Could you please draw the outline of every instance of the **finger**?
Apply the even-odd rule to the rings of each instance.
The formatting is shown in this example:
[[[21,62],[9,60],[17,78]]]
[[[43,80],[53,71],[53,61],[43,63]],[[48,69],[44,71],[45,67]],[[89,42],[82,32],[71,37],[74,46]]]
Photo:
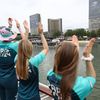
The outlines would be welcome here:
[[[79,43],[78,39],[76,35],[73,35],[72,38],[72,43],[75,44],[79,49]]]
[[[96,39],[94,38],[92,38],[88,43],[86,46],[89,48],[92,48],[94,44]]]
[[[28,24],[28,23],[25,19],[23,23],[24,24]]]
[[[83,53],[84,57],[85,55],[89,55],[91,53],[92,49],[93,46],[95,42],[95,38],[92,38],[88,43],[84,49]]]

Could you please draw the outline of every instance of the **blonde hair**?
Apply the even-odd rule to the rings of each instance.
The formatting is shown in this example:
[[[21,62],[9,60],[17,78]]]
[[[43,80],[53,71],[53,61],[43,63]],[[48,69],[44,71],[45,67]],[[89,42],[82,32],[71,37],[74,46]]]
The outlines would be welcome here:
[[[31,57],[33,48],[32,43],[27,39],[23,40],[21,40],[19,44],[18,53],[18,57],[16,65],[16,72],[20,80],[21,79],[26,80],[28,77],[28,66],[29,64],[28,59]]]

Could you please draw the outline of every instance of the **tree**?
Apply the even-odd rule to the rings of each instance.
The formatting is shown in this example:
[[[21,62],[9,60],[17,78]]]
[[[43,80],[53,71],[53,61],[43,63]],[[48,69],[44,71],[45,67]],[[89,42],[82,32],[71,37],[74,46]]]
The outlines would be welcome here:
[[[82,28],[80,29],[75,29],[74,31],[76,36],[77,35],[79,37],[87,36],[86,35],[86,30]]]
[[[91,32],[90,31],[86,31],[86,36],[90,37],[91,36]]]
[[[69,36],[68,37],[73,35],[73,30],[70,29],[65,32],[65,36]]]
[[[59,31],[57,31],[53,33],[53,37],[55,38],[61,35],[61,32]]]
[[[97,35],[95,30],[92,30],[90,33],[90,37],[96,37]]]
[[[100,36],[100,29],[98,29],[96,33],[99,38]]]

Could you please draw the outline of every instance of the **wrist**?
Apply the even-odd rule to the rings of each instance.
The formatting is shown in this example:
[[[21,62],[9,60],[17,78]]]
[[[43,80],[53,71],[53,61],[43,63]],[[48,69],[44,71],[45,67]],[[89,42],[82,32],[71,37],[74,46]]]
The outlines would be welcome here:
[[[40,36],[43,36],[43,33],[40,33]]]
[[[88,57],[86,57],[83,55],[81,59],[85,61],[90,62],[94,59],[94,56],[91,54],[90,53]]]
[[[23,32],[22,31],[20,27],[18,28],[19,32]]]
[[[93,62],[92,61],[86,60],[87,65],[88,64]]]

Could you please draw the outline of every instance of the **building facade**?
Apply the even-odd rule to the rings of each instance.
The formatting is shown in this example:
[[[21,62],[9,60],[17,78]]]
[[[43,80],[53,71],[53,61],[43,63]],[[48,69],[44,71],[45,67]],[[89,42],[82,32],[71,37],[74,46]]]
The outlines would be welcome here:
[[[100,29],[100,0],[89,0],[89,30],[91,31],[92,30],[96,30]]]
[[[40,14],[33,14],[35,15],[31,15],[30,18],[30,30],[31,34],[37,34],[38,32],[37,28],[38,24],[38,21],[39,23],[41,19],[40,18]]]
[[[62,34],[62,19],[61,18],[59,19],[48,19],[48,32],[49,34],[53,34],[55,32],[61,32]]]

